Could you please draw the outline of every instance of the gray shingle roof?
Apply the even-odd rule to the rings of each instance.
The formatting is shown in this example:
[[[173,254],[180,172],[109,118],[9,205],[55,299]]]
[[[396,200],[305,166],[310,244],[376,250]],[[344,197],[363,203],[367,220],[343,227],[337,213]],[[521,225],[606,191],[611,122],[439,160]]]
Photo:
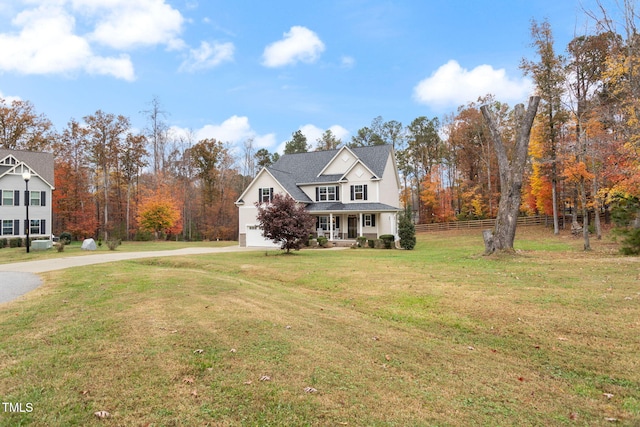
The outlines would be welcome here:
[[[311,212],[327,211],[358,212],[365,212],[370,211],[374,212],[389,211],[400,211],[401,209],[380,203],[351,203],[345,204],[338,202],[321,202],[317,203],[307,204],[306,209]]]
[[[285,188],[293,198],[299,201],[312,202],[298,186],[300,184],[323,183],[335,183],[343,176],[334,174],[328,175],[319,175],[341,149],[321,151],[282,155],[268,170]],[[378,178],[382,177],[389,156],[392,152],[392,146],[388,145],[349,148]]]
[[[52,153],[28,151],[0,149],[0,159],[3,159],[9,155],[13,155],[17,160],[25,163],[52,186],[54,186],[54,158]]]

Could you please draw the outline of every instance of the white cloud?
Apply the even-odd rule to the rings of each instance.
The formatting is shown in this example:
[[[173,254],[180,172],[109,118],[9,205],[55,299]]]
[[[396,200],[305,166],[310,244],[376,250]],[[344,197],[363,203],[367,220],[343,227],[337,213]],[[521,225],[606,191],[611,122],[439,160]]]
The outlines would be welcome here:
[[[321,139],[325,129],[322,129],[312,124],[307,124],[300,127],[300,131],[304,134],[307,139],[308,144],[315,148],[318,139]],[[337,138],[345,142],[350,133],[347,129],[339,125],[333,125],[328,128],[333,134]]]
[[[350,69],[354,67],[356,62],[354,58],[350,56],[342,56],[341,59],[341,67],[343,68]]]
[[[436,107],[448,107],[462,105],[472,101],[476,101],[479,97],[489,94],[495,95],[498,100],[504,101],[519,102],[526,98],[533,90],[533,85],[531,81],[525,78],[521,79],[514,79],[509,77],[504,69],[495,69],[489,65],[481,65],[471,70],[463,69],[456,60],[451,60],[440,67],[429,77],[419,82],[414,89],[414,97],[418,102]]]
[[[5,96],[1,91],[0,94],[0,99],[3,101],[4,105],[9,105],[15,101],[21,101],[22,99],[18,96]]]
[[[170,50],[183,49],[187,46],[180,37],[185,20],[179,11],[162,0],[26,0],[27,8],[16,14],[11,23],[18,31],[0,33],[0,71],[10,71],[28,74],[74,74],[80,72],[101,75],[107,75],[130,81],[135,80],[135,71],[130,56],[122,52],[133,48],[163,45]],[[96,53],[96,45],[116,50],[115,54],[106,56]]]
[[[166,45],[170,49],[180,49],[184,47],[184,42],[178,37],[182,31],[182,26],[185,20],[179,11],[173,8],[163,0],[103,0],[99,1],[91,0],[72,0],[75,9],[97,19],[94,31],[88,36],[90,40],[119,50],[127,50],[142,46]]]
[[[60,7],[53,5],[45,4],[37,8],[26,10],[18,14],[12,21],[13,25],[22,28],[18,34],[0,34],[0,70],[31,74],[66,73],[84,71],[93,74],[105,74],[128,80],[134,80],[133,66],[127,55],[116,58],[102,57],[94,54],[87,40],[74,34],[75,18]]]
[[[220,43],[214,42],[213,44],[203,41],[198,49],[190,49],[189,56],[181,65],[179,69],[181,71],[192,72],[212,68],[217,66],[224,62],[231,61],[233,60],[234,52],[235,48],[233,43]]]
[[[265,49],[263,55],[263,65],[267,67],[277,67],[294,64],[298,62],[311,63],[315,62],[325,49],[325,45],[314,32],[305,27],[299,26],[292,26],[290,31],[284,34],[284,38],[269,45]]]
[[[197,140],[201,140],[207,138],[214,138],[219,141],[226,142],[233,144],[237,144],[251,138],[254,140],[254,148],[267,148],[275,145],[275,134],[259,135],[251,128],[248,117],[235,115],[219,124],[208,124],[195,132]]]
[[[339,125],[334,125],[329,127],[329,130],[331,130],[335,137],[339,139],[344,143],[346,143],[350,133],[348,130],[343,127]]]

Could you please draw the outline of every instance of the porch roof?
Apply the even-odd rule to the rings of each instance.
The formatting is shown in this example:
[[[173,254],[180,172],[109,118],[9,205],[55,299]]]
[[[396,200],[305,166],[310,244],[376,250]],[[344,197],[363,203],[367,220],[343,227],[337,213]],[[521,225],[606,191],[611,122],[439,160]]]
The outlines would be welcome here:
[[[392,206],[380,203],[351,203],[329,202],[321,202],[317,203],[311,203],[306,206],[307,211],[312,212],[348,212],[352,213],[357,212],[394,212],[401,211],[401,209],[393,207]]]

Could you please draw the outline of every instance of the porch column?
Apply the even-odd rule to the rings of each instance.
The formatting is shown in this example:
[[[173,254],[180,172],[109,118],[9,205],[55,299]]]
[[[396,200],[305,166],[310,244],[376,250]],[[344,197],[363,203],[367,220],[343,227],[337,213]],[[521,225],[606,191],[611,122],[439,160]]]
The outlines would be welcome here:
[[[330,235],[329,240],[332,241],[334,240],[333,223],[333,215],[334,214],[330,213],[329,218],[329,233]]]
[[[359,216],[359,221],[358,230],[359,230],[357,238],[358,237],[363,236],[363,213],[360,213]]]

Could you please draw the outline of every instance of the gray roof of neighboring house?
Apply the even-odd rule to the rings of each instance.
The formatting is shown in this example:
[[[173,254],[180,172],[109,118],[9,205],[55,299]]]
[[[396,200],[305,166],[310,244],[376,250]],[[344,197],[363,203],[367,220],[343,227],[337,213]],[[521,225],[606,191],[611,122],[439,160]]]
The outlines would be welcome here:
[[[267,169],[279,182],[295,200],[311,202],[310,198],[297,186],[301,184],[322,183],[331,183],[338,182],[342,174],[319,175],[322,171],[341,149],[321,151],[282,155],[279,160]],[[381,178],[389,156],[392,152],[392,146],[388,145],[349,148],[359,159],[366,166],[374,173],[376,177]]]
[[[384,211],[400,211],[401,209],[380,203],[351,203],[345,204],[338,202],[318,202],[316,203],[311,203],[306,206],[306,209],[311,212],[330,211],[340,211],[347,212],[351,211],[360,212],[373,211],[377,212]]]
[[[0,149],[0,159],[3,159],[9,155],[13,155],[18,161],[23,162],[36,172],[39,175],[52,186],[55,186],[54,181],[54,158],[52,153],[28,151]]]

